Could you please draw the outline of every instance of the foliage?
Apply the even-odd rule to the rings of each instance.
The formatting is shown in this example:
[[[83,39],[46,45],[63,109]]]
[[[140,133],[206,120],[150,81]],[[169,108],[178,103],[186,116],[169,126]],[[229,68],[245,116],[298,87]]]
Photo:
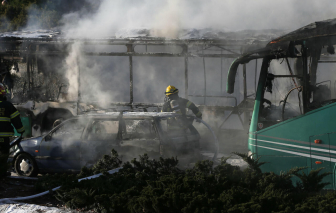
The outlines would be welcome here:
[[[40,190],[49,188],[57,183],[63,185],[54,196],[71,208],[93,209],[99,212],[222,212],[319,212],[335,212],[336,194],[332,193],[321,194],[316,191],[326,184],[320,182],[326,173],[320,175],[320,170],[313,170],[307,175],[299,173],[305,168],[294,168],[278,175],[272,172],[262,173],[259,167],[263,163],[259,163],[259,159],[250,159],[247,155],[236,153],[246,160],[250,167],[244,170],[226,163],[227,159],[222,158],[219,165],[214,166],[213,162],[206,160],[197,162],[193,168],[184,170],[178,169],[178,162],[177,158],[157,159],[151,159],[145,154],[129,162],[124,163],[123,168],[117,173],[110,175],[106,171],[120,166],[121,162],[116,152],[112,150],[112,156],[105,156],[92,168],[84,168],[78,177],[72,176],[65,177],[61,175],[45,177],[39,181]],[[103,171],[104,175],[98,178],[79,182],[75,180],[80,177],[98,173]],[[301,179],[302,184],[293,185],[291,180],[294,175]]]
[[[251,168],[253,170],[258,171],[256,172],[261,172],[260,166],[261,166],[266,163],[264,162],[259,162],[260,157],[256,159],[252,158],[253,155],[249,156],[250,155],[243,153],[239,153],[235,152],[233,153],[241,157],[244,161],[248,163],[250,169]]]
[[[323,168],[318,168],[320,169],[313,170],[307,175],[306,173],[302,172],[303,173],[296,172],[295,175],[300,178],[301,182],[297,183],[300,188],[305,191],[311,192],[315,192],[319,191],[329,184],[330,183],[322,183],[323,178],[327,176],[328,175],[333,174],[330,172],[328,172],[320,174],[319,173]]]
[[[38,191],[41,191],[50,190],[58,186],[71,184],[81,178],[87,177],[96,174],[101,173],[105,173],[109,170],[120,167],[120,166],[122,162],[119,157],[118,153],[114,150],[113,151],[112,149],[110,157],[109,155],[105,155],[91,168],[83,167],[78,175],[70,174],[54,174],[52,175],[48,174],[41,177],[35,186]]]

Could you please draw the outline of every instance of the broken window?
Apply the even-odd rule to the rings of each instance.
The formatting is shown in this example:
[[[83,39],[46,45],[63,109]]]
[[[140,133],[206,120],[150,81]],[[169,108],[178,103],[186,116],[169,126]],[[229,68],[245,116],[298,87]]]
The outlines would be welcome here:
[[[52,133],[51,134],[52,138],[57,139],[62,139],[66,138],[68,140],[69,138],[75,140],[80,139],[86,125],[86,122],[80,119],[75,119],[67,121]]]
[[[313,110],[327,105],[336,101],[336,77],[335,73],[336,69],[336,60],[334,46],[332,45],[323,45],[325,46],[315,48],[311,52],[310,57],[308,57],[308,69],[310,82],[309,80],[310,89],[309,92],[310,98],[308,106],[308,110]]]
[[[95,163],[99,159],[104,155],[110,154],[111,150],[116,148],[119,144],[118,136],[119,122],[118,120],[106,119],[96,119],[91,121],[90,125],[88,127],[85,135],[86,135],[81,146],[82,165],[86,165]]]
[[[261,106],[259,121],[265,127],[272,125],[287,119],[293,118],[302,114],[330,104],[336,102],[336,74],[335,76],[336,64],[335,49],[334,45],[330,44],[333,40],[328,41],[323,40],[322,41],[310,43],[307,48],[307,58],[303,57],[299,50],[298,46],[295,46],[296,58],[287,58],[273,59],[270,63],[264,89],[264,95]],[[307,68],[306,82],[304,82],[304,64]],[[307,93],[306,98],[302,95],[304,88]]]
[[[275,59],[270,62],[269,68],[265,84],[264,92],[264,96],[262,100],[261,112],[259,121],[262,122],[264,127],[272,125],[284,120],[298,116],[302,114],[302,94],[301,79],[302,71],[296,68],[298,63],[303,63],[295,58],[282,58],[280,59]]]
[[[158,135],[156,134],[156,130],[155,125],[152,119],[129,119],[125,118],[124,122],[120,122],[122,126],[121,131],[122,129],[122,136],[121,149],[124,154],[125,152],[126,158],[130,158],[132,159],[139,154],[146,153],[152,153],[153,152],[158,153],[159,151],[160,141]]]
[[[89,130],[88,139],[89,140],[115,140],[117,139],[119,123],[117,120],[97,120],[93,121],[92,125]]]
[[[126,132],[123,132],[123,140],[132,139],[153,139],[157,138],[156,133],[154,126],[154,124],[152,120],[148,120],[144,119],[140,120],[135,120],[125,119],[125,122]]]

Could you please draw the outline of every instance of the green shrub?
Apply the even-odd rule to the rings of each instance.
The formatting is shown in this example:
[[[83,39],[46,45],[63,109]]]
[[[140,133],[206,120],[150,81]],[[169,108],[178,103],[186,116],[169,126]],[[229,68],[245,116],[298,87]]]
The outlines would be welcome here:
[[[336,197],[335,193],[320,194],[316,191],[324,185],[319,183],[326,174],[319,174],[320,170],[312,170],[307,176],[300,173],[304,168],[295,168],[278,175],[271,172],[263,174],[259,168],[259,159],[246,158],[248,155],[238,154],[248,161],[250,167],[242,171],[239,167],[226,163],[227,159],[223,158],[219,165],[214,166],[212,162],[208,160],[197,162],[193,168],[184,170],[178,169],[178,162],[177,158],[157,159],[150,159],[146,154],[123,164],[123,168],[117,173],[110,175],[106,171],[120,166],[121,162],[116,152],[112,150],[111,156],[105,156],[91,168],[83,168],[81,173],[77,177],[61,175],[47,176],[40,180],[38,184],[41,190],[59,184],[63,186],[55,193],[55,197],[69,207],[74,208],[80,208],[86,210],[93,209],[99,212],[180,212],[228,212],[232,213],[241,212],[335,212]],[[75,180],[80,177],[92,175],[103,171],[104,175],[98,178],[79,182]],[[302,184],[293,185],[291,179],[294,175],[302,179]],[[309,189],[308,184],[312,184]]]

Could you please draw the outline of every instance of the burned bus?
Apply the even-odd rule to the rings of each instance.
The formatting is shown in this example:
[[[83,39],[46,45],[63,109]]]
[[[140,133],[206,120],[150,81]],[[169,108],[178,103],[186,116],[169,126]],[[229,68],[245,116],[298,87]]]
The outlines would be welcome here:
[[[322,181],[331,183],[325,187],[335,189],[336,157],[336,58],[335,52],[336,37],[336,19],[313,23],[271,41],[263,48],[245,54],[234,61],[229,69],[227,87],[227,92],[232,93],[234,89],[235,76],[239,65],[245,64],[253,60],[262,60],[256,97],[249,131],[248,148],[252,157],[260,157],[261,161],[268,162],[261,166],[262,171],[272,171],[278,173],[289,170],[294,167],[305,167],[306,174],[313,169],[324,168],[321,172],[331,172],[332,174],[325,177]]]
[[[144,34],[142,30],[133,33],[131,38],[128,32],[104,38],[69,37],[67,32],[48,30],[37,30],[0,33],[0,81],[6,85],[10,91],[10,101],[15,104],[20,112],[26,128],[25,137],[38,136],[49,131],[60,121],[76,115],[100,110],[111,111],[120,111],[124,110],[135,111],[159,111],[164,97],[164,90],[168,84],[173,84],[178,87],[181,96],[189,99],[198,105],[203,114],[203,118],[217,126],[220,137],[240,135],[246,137],[246,134],[236,134],[248,128],[248,119],[242,119],[241,115],[245,112],[250,113],[253,109],[253,101],[247,93],[242,94],[238,92],[230,96],[223,92],[225,88],[225,72],[233,60],[247,50],[263,47],[272,36],[281,34],[275,30],[268,31],[228,32],[209,35],[208,31],[197,31],[198,39],[195,35],[195,30],[189,31],[182,31],[178,39],[172,39],[156,37],[148,33]],[[242,76],[242,86],[246,89],[246,76]]]
[[[39,136],[41,133],[49,131],[54,126],[64,120],[76,115],[81,111],[77,99],[67,97],[69,83],[65,75],[65,71],[64,62],[68,54],[67,52],[69,45],[68,43],[54,42],[48,42],[58,33],[40,31],[35,33],[22,31],[24,32],[16,32],[0,34],[0,82],[4,84],[7,90],[7,99],[14,104],[20,113],[23,124],[26,130],[23,136],[26,137]],[[63,54],[52,54],[56,51],[63,51]]]

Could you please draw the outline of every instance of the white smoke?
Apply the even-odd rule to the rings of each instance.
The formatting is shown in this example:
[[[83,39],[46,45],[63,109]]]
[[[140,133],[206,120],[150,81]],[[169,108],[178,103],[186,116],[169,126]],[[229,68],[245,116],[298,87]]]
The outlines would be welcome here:
[[[74,43],[71,47],[68,57],[66,58],[64,68],[66,72],[65,71],[65,76],[68,80],[68,89],[67,100],[77,100],[78,98],[78,91],[79,87],[78,83],[79,65],[80,50],[78,49],[80,48],[78,43]]]
[[[316,21],[334,18],[334,9],[336,5],[336,1],[328,0],[315,1],[313,0],[301,0],[297,1],[287,0],[279,1],[257,0],[253,1],[237,0],[233,1],[213,0],[204,1],[200,0],[159,0],[155,1],[149,0],[103,0],[96,14],[86,17],[79,13],[72,13],[64,16],[64,28],[68,36],[81,37],[109,37],[114,35],[118,30],[123,29],[147,28],[153,31],[155,35],[167,37],[172,37],[176,36],[176,32],[181,29],[199,29],[208,28],[234,31],[248,29],[294,29],[310,23]]]
[[[250,29],[258,30],[263,29],[280,29],[293,30],[313,22],[333,18],[336,2],[329,0],[316,1],[310,0],[290,1],[292,0],[276,1],[258,0],[252,1],[238,0],[234,1],[210,0],[206,1],[198,0],[102,0],[96,13],[85,16],[82,11],[65,15],[62,20],[64,25],[62,30],[66,37],[73,38],[101,38],[122,37],[122,32],[127,34],[135,28],[139,31],[146,29],[145,34],[149,31],[151,36],[170,38],[177,38],[182,29],[203,29],[223,31],[223,32]],[[128,57],[86,57],[80,56],[79,65],[81,72],[81,88],[83,101],[98,101],[106,108],[110,102],[129,101],[129,70]],[[184,97],[184,81],[183,77],[184,63],[182,58],[141,58],[133,57],[134,89],[134,101],[139,102],[162,102],[165,87],[170,84],[177,86]],[[206,69],[208,74],[207,83],[207,94],[223,95],[226,85],[220,85],[225,79],[231,60],[224,60],[222,79],[220,79],[220,70],[215,67],[220,67],[220,59],[206,59]],[[202,59],[189,59],[189,94],[203,95],[203,71]],[[74,99],[77,94],[78,55],[83,48],[75,44],[67,60],[66,69],[70,87],[69,92]],[[87,51],[98,51],[115,52],[117,47],[93,47]],[[248,89],[248,94],[253,93],[255,88],[254,82]],[[203,98],[196,98],[192,101],[203,105]],[[252,72],[248,74],[250,78],[255,78]],[[123,49],[119,52],[125,52],[125,46]]]
[[[170,0],[172,1],[165,2],[165,6],[164,8],[160,8],[154,16],[154,20],[152,26],[152,35],[154,36],[161,37],[174,38],[178,37],[179,30],[181,29],[181,16],[182,8],[180,7],[179,0]]]

